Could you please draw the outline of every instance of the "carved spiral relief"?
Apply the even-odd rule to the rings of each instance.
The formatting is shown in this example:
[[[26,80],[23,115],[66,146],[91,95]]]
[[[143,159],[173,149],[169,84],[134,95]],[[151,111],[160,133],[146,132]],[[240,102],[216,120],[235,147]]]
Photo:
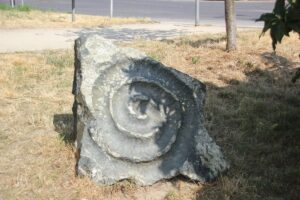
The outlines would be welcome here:
[[[176,148],[174,144],[178,139],[177,136],[183,133],[187,128],[191,128],[191,123],[187,122],[187,117],[189,121],[194,114],[193,109],[194,103],[190,97],[192,95],[191,91],[172,74],[165,71],[156,63],[146,59],[144,62],[137,62],[129,66],[117,67],[110,68],[104,72],[96,79],[93,89],[93,103],[97,119],[103,126],[96,130],[90,130],[90,135],[96,143],[110,155],[116,158],[123,159],[133,162],[149,162],[158,159],[168,153],[172,148]],[[184,135],[188,136],[188,132]]]
[[[97,182],[103,184],[112,184],[119,180],[133,177],[140,185],[148,185],[162,179],[169,178],[182,174],[196,180],[203,181],[211,180],[228,167],[219,148],[208,135],[203,125],[203,105],[205,94],[205,87],[201,82],[173,69],[166,67],[162,64],[132,50],[122,51],[110,43],[96,36],[78,39],[77,41],[75,69],[74,83],[75,99],[74,108],[77,137],[77,144],[80,149],[80,158],[77,165],[78,174],[87,175]]]

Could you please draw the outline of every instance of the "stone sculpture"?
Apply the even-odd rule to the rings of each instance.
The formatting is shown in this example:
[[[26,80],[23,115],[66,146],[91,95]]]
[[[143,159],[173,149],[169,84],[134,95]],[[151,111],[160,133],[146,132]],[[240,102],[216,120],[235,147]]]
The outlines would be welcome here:
[[[158,62],[135,50],[127,48],[119,48],[110,42],[95,34],[80,37],[75,43],[75,71],[73,89],[75,100],[73,108],[75,123],[76,144],[79,151],[79,159],[77,165],[77,174],[91,177],[96,183],[109,185],[123,179],[133,179],[140,185],[150,185],[162,179],[168,179],[180,174],[201,182],[213,180],[228,167],[219,148],[208,134],[203,125],[203,107],[205,96],[205,85],[185,74],[165,66]]]

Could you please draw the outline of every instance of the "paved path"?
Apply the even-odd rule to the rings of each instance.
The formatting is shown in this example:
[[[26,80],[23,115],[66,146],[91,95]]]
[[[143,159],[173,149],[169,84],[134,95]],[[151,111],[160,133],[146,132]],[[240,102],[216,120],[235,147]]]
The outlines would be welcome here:
[[[72,48],[74,41],[80,34],[87,33],[99,33],[105,38],[117,41],[130,41],[134,39],[142,39],[157,40],[180,36],[182,35],[200,33],[217,33],[224,32],[225,28],[221,26],[220,27],[212,26],[202,26],[196,27],[192,24],[184,23],[158,23],[154,24],[138,24],[114,26],[105,28],[87,29],[12,29],[10,30],[0,29],[0,53],[9,52],[28,51],[32,51],[50,49],[63,49]]]

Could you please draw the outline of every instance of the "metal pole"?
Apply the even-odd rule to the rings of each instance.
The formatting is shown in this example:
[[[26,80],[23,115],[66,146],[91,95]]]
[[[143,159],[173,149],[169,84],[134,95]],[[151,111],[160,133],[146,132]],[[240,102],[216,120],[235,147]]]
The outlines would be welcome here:
[[[112,19],[113,15],[113,0],[110,0],[110,16]]]
[[[10,0],[10,4],[13,9],[15,6],[15,0]]]
[[[195,0],[195,26],[198,26],[200,21],[199,8],[200,7],[199,4],[200,4],[199,1],[200,0]]]
[[[72,0],[72,22],[75,22],[75,0]]]

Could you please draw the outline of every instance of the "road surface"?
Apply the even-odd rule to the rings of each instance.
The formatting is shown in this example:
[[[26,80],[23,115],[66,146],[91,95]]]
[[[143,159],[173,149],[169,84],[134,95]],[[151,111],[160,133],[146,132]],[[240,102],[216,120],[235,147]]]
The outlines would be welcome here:
[[[194,21],[195,4],[194,0],[114,0],[114,16],[121,17],[149,17],[155,20],[162,21],[171,21],[193,23]],[[261,0],[259,1],[250,1],[236,2],[237,21],[239,26],[261,26],[261,23],[255,23],[254,20],[258,18],[262,13],[271,11],[275,2],[271,1],[265,1]],[[224,1],[200,1],[200,24],[205,25],[224,25]],[[110,12],[110,0],[76,0],[76,13],[108,16]],[[71,9],[71,0],[24,0],[25,3],[33,7],[44,9],[69,12]],[[9,0],[0,0],[0,3],[9,3]],[[22,0],[16,0],[18,5]]]

